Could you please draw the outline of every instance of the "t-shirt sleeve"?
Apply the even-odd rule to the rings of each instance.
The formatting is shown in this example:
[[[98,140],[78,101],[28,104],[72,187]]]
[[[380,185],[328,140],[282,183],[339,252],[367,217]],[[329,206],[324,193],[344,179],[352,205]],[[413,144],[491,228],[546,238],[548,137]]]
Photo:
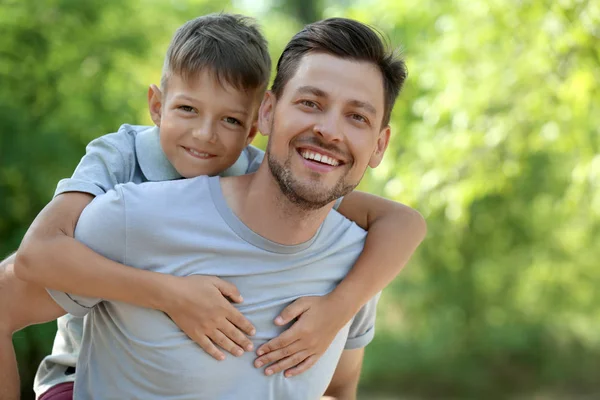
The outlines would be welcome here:
[[[97,196],[105,193],[119,183],[124,183],[130,180],[135,163],[135,147],[134,138],[126,132],[119,132],[100,137],[90,142],[86,148],[86,152],[76,168],[71,178],[61,180],[58,184],[54,196],[67,192],[84,192]]]
[[[125,263],[126,235],[125,202],[121,186],[117,186],[115,190],[110,190],[104,195],[95,198],[83,211],[80,217],[75,230],[75,238],[96,252],[115,261]],[[76,316],[85,316],[101,299],[85,297],[63,292],[47,289],[52,298],[67,312]]]
[[[363,348],[372,341],[375,331],[376,308],[381,293],[379,293],[365,304],[355,316],[351,323],[347,340],[345,345],[345,349],[352,349]]]

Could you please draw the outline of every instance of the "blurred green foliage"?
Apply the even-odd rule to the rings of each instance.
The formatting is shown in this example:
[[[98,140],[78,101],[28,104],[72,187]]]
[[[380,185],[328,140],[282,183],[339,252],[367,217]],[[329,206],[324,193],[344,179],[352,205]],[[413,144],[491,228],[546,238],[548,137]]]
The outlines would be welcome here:
[[[361,385],[365,399],[380,391],[397,398],[509,398],[536,394],[543,398],[570,398],[600,391],[597,375],[600,370],[600,272],[596,265],[600,252],[600,2],[583,0],[537,1],[470,0],[436,1],[432,0],[292,1],[247,1],[174,0],[165,3],[151,0],[100,1],[48,0],[6,0],[0,3],[0,255],[14,251],[31,221],[50,198],[57,180],[70,174],[91,138],[113,131],[122,123],[149,123],[145,107],[146,85],[158,82],[163,54],[173,32],[183,21],[205,13],[223,10],[243,12],[258,17],[270,42],[274,61],[291,36],[306,22],[324,17],[347,16],[372,24],[403,48],[410,72],[406,88],[399,99],[392,118],[393,139],[382,166],[368,173],[360,188],[409,204],[425,214],[430,233],[410,265],[384,293],[379,309],[376,340],[368,347]],[[50,350],[55,326],[49,324],[16,333],[14,340],[19,356],[25,398],[30,395],[31,380],[40,358]]]

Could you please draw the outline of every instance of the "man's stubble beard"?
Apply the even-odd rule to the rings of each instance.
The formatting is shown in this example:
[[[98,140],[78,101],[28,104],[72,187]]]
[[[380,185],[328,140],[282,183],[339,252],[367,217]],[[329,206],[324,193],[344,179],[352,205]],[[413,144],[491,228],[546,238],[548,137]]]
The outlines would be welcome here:
[[[292,176],[291,169],[291,158],[288,151],[288,157],[283,164],[274,157],[271,152],[271,138],[267,145],[267,149],[266,154],[269,168],[283,195],[293,204],[302,210],[307,211],[313,211],[324,207],[330,203],[350,193],[358,184],[358,182],[352,184],[345,182],[345,176],[341,178],[333,188],[324,193],[322,189],[317,185],[306,187],[300,183]],[[273,118],[271,125],[271,135],[273,135],[275,122]]]

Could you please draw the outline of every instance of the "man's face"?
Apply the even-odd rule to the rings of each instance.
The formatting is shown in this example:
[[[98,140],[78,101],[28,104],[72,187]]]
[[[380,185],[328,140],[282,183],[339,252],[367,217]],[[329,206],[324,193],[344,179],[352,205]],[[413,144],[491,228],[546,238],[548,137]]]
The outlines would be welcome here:
[[[359,182],[368,166],[377,167],[389,142],[390,127],[381,128],[384,111],[384,92],[382,75],[374,64],[347,60],[323,53],[310,53],[303,57],[294,76],[288,81],[279,99],[269,92],[265,97],[259,115],[259,128],[262,133],[270,135],[267,153],[269,167],[284,194],[293,202],[308,210],[321,208],[354,189]]]
[[[149,98],[151,114],[154,121],[160,128],[160,138],[161,146],[170,162],[181,175],[187,178],[203,175],[216,175],[234,164],[244,147],[251,141],[256,131],[255,120],[258,103],[256,91],[243,92],[219,82],[211,71],[205,70],[187,81],[176,75],[170,77],[166,94],[162,94],[156,87],[150,89]]]

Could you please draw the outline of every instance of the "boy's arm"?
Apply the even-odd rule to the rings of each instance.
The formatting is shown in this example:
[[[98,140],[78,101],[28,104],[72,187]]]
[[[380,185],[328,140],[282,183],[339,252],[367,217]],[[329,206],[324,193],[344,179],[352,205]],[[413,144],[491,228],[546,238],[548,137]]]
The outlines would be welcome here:
[[[19,379],[16,359],[12,339],[13,333],[29,325],[52,320],[65,313],[50,297],[44,288],[22,281],[15,276],[12,264],[15,258],[14,254],[0,263],[0,314],[0,372],[0,399],[19,400]]]
[[[346,308],[347,321],[371,298],[386,287],[402,270],[426,235],[426,223],[422,216],[415,210],[405,205],[363,192],[353,191],[345,197],[337,211],[354,222],[362,228],[368,231],[364,249],[351,270],[344,279],[329,296],[338,299],[338,303]]]
[[[426,234],[426,224],[418,212],[404,205],[362,192],[354,191],[345,197],[338,209],[339,212],[368,231],[364,249],[352,269],[336,289],[326,296],[300,298],[284,309],[274,322],[278,325],[284,325],[296,318],[299,319],[287,331],[257,349],[258,358],[255,362],[255,367],[275,363],[266,369],[272,374],[284,370],[286,376],[298,375],[312,366],[326,350],[337,333],[358,311],[367,301],[387,286],[406,264]]]
[[[86,148],[86,152],[71,178],[60,181],[56,191],[56,197],[40,214],[30,228],[19,250],[15,268],[17,274],[24,279],[46,287],[87,297],[94,297],[123,302],[165,311],[183,331],[215,358],[223,358],[223,353],[216,348],[212,341],[216,331],[224,332],[213,341],[229,352],[240,352],[240,346],[248,349],[251,343],[244,333],[252,334],[253,328],[249,321],[222,296],[225,296],[239,303],[242,299],[235,286],[218,278],[198,276],[183,278],[177,278],[125,266],[100,255],[73,239],[73,232],[82,211],[94,196],[102,195],[120,183],[128,183],[135,174],[137,162],[135,146],[137,137],[130,126],[123,125],[117,133],[106,135],[92,141]]]
[[[101,255],[73,238],[76,225],[83,210],[92,200],[92,196],[85,193],[70,192],[59,195],[48,204],[37,217],[25,236],[17,254],[15,270],[20,278],[58,291],[86,297],[107,299],[159,310],[167,313],[182,330],[208,353],[219,360],[225,356],[213,343],[217,344],[233,354],[240,351],[240,345],[247,351],[252,342],[239,330],[252,334],[253,327],[245,317],[222,296],[228,296],[235,300],[242,299],[235,286],[216,277],[192,276],[183,278],[129,267]],[[221,334],[213,341],[212,335],[218,329],[234,342],[223,341]]]

